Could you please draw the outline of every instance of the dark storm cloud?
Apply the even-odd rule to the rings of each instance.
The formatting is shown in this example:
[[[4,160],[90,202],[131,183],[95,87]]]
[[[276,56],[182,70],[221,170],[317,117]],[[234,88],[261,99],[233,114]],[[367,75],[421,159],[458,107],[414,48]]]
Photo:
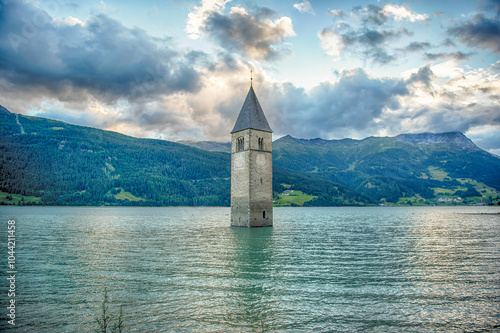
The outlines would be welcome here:
[[[409,93],[405,82],[400,80],[370,78],[361,68],[351,71],[343,71],[337,83],[323,83],[312,89],[307,95],[304,90],[289,84],[282,87],[278,90],[272,91],[275,96],[271,109],[275,110],[273,117],[278,119],[273,121],[276,132],[285,134],[290,132],[301,137],[335,137],[338,131],[362,131],[374,125],[377,118],[381,116],[385,109],[396,109],[400,107],[398,98]]]
[[[194,54],[182,55],[170,48],[171,40],[154,38],[139,28],[130,29],[105,15],[97,15],[83,24],[72,22],[55,21],[44,11],[29,3],[14,1],[1,1],[0,6],[0,71],[2,77],[8,81],[9,85],[33,87],[40,86],[56,95],[70,87],[108,100],[114,100],[121,97],[132,99],[150,95],[180,91],[196,91],[200,88],[199,75],[193,67]]]
[[[500,22],[497,11],[497,14],[495,18],[488,18],[482,14],[475,15],[473,19],[448,29],[448,33],[449,33],[455,36],[463,42],[471,47],[478,47],[484,49],[488,48],[499,54],[500,52]]]
[[[396,109],[400,106],[395,96],[407,95],[408,91],[404,83],[400,81],[388,79],[377,79],[369,78],[363,70],[359,69],[352,71],[341,73],[341,77],[335,85],[329,84],[323,84],[312,90],[311,94],[317,102],[316,108],[317,112],[323,114],[322,121],[329,122],[333,122],[341,126],[348,126],[358,129],[363,129],[367,127],[369,123],[379,116],[384,108]]]
[[[291,50],[283,45],[282,43],[286,37],[295,35],[293,29],[291,20],[286,16],[274,21],[266,19],[275,12],[260,7],[254,14],[250,15],[244,9],[240,8],[237,10],[233,10],[228,14],[224,14],[213,11],[206,20],[203,30],[215,39],[220,46],[229,51],[242,54],[250,58],[257,59],[273,60],[278,59],[283,55],[289,54]]]

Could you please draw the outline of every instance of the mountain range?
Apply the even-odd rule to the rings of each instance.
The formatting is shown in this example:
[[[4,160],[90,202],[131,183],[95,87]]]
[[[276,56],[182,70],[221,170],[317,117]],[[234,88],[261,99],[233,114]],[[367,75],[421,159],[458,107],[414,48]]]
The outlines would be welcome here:
[[[412,203],[426,202],[435,203],[435,199],[444,198],[462,199],[472,197],[478,199],[483,196],[496,197],[500,188],[500,158],[480,149],[461,132],[436,134],[404,134],[393,137],[372,137],[361,140],[346,139],[342,140],[326,140],[320,139],[304,140],[287,136],[278,140],[274,146],[274,164],[310,177],[329,180],[343,185],[380,203],[405,203],[400,200]]]
[[[49,119],[15,114],[0,106],[0,204],[88,205],[211,206],[228,206],[230,202],[230,144],[209,142],[172,142],[161,140],[135,138],[118,133],[69,124]],[[288,135],[273,142],[273,187],[276,205],[330,206],[335,205],[496,203],[500,192],[500,158],[479,148],[463,134],[458,132],[437,134],[404,134],[393,137],[372,137],[361,140],[298,139]]]

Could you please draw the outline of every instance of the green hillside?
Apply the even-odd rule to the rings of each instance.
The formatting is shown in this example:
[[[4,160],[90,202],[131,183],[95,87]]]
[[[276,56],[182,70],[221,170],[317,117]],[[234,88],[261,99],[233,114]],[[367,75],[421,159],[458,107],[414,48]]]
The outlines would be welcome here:
[[[500,192],[500,158],[480,149],[461,133],[402,135],[395,137],[379,138],[373,137],[362,140],[327,140],[319,139],[305,140],[287,136],[275,141],[273,145],[273,164],[282,168],[314,178],[329,180],[343,185],[380,203],[421,204],[450,203],[439,199],[452,199],[451,203],[485,203],[495,202]]]
[[[136,205],[159,206],[230,206],[230,154],[222,152],[213,152],[163,140],[139,139],[112,132],[72,125],[43,118],[16,115],[0,107],[0,204],[31,205],[35,204],[54,205]],[[281,194],[280,182],[293,184],[299,189],[305,189],[312,195],[325,192],[325,183],[299,176],[288,170],[277,170],[274,176],[275,192]],[[359,195],[351,190],[341,187],[338,198],[328,197],[328,204],[341,203],[361,205],[372,203],[370,199]],[[332,189],[340,185],[327,182]],[[325,201],[311,201],[324,205]]]
[[[192,143],[188,145],[160,140],[139,139],[113,132],[73,125],[43,118],[16,115],[0,106],[0,204],[35,205],[91,205],[206,206],[210,205],[230,206],[230,154],[226,152],[229,145],[222,143]],[[461,133],[402,135],[391,138],[368,138],[364,140],[345,140],[299,139],[287,136],[273,142],[273,186],[275,205],[331,206],[387,204],[402,204],[409,205],[494,203],[499,200],[500,180],[500,158],[478,148]]]
[[[230,155],[222,153],[213,153],[167,141],[135,138],[112,132],[72,125],[42,118],[15,115],[2,108],[0,112],[0,176],[0,191],[10,194],[36,198],[29,202],[53,205],[201,205],[229,205],[230,177]],[[19,203],[14,199],[3,203]],[[121,189],[120,193],[112,194],[115,189]]]
[[[313,178],[293,173],[286,169],[278,166],[273,166],[273,185],[274,199],[277,206],[292,206],[296,205],[311,206],[359,206],[376,204],[376,201],[347,187],[328,180]],[[300,198],[282,198],[286,191],[301,192]]]

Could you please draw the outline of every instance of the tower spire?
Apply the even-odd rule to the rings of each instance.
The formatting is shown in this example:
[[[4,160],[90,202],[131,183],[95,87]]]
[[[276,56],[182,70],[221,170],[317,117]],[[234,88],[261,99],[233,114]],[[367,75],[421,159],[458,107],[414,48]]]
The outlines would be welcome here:
[[[249,90],[233,129],[230,133],[234,133],[246,129],[253,129],[273,133],[269,125],[258,100],[252,86]]]

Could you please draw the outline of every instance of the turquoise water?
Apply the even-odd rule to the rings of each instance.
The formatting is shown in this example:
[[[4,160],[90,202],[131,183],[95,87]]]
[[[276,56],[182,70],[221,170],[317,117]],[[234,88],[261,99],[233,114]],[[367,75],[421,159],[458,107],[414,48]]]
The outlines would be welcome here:
[[[229,208],[156,208],[0,207],[1,263],[2,274],[0,331],[10,327],[7,322],[7,220],[16,220],[16,325],[12,332],[87,332],[96,329],[95,319],[99,316],[104,288],[108,290],[110,312],[117,314],[122,304],[127,332],[444,332],[500,332],[500,207],[304,208],[275,208],[273,228],[246,229],[229,227]]]

